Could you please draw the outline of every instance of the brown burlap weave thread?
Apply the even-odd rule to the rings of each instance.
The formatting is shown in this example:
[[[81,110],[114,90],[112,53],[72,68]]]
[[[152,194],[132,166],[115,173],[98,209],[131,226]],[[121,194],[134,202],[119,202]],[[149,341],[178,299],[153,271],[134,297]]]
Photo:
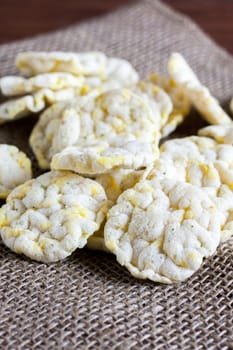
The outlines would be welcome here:
[[[222,350],[233,349],[233,280],[232,257],[233,239],[219,247],[217,253],[187,282],[171,287],[133,279],[127,271],[116,263],[114,257],[106,254],[86,250],[76,251],[73,256],[62,262],[50,265],[40,264],[14,254],[0,244],[0,350],[63,349],[87,350],[104,349],[122,350],[137,349],[181,349],[188,350],[195,349]],[[227,101],[233,93],[233,60],[229,55],[219,48],[209,39],[190,21],[172,11],[159,2],[146,0],[103,17],[50,34],[0,46],[0,75],[15,73],[13,65],[15,54],[23,50],[89,50],[98,49],[110,54],[129,59],[143,76],[155,69],[164,69],[169,55],[171,51],[181,51],[198,72],[200,77],[223,102]],[[6,142],[17,145],[31,155],[28,145],[28,135],[37,117],[0,127],[0,143]],[[189,134],[204,123],[195,115],[178,131],[178,135]]]

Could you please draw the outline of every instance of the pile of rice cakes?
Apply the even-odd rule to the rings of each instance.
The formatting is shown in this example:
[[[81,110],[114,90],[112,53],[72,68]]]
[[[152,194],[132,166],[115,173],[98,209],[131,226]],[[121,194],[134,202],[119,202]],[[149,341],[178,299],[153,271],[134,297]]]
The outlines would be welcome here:
[[[0,232],[3,243],[13,251],[40,262],[51,263],[66,258],[79,248],[87,247],[115,254],[117,261],[135,277],[168,284],[184,281],[199,269],[205,259],[213,255],[221,242],[226,241],[233,235],[233,121],[198,78],[181,54],[175,52],[169,57],[167,77],[153,71],[143,82],[133,66],[126,60],[107,56],[101,52],[70,53],[66,52],[24,52],[17,55],[15,62],[20,76],[8,76],[0,78],[0,91],[6,100],[0,106],[0,123],[13,122],[20,118],[30,118],[33,113],[39,113],[39,117],[30,135],[29,142],[39,166],[45,173],[32,179],[31,160],[15,146],[0,144],[0,197],[7,200],[0,210]],[[190,114],[190,108],[195,108],[210,125],[198,131],[198,135],[164,141]],[[230,106],[233,113],[233,99]]]

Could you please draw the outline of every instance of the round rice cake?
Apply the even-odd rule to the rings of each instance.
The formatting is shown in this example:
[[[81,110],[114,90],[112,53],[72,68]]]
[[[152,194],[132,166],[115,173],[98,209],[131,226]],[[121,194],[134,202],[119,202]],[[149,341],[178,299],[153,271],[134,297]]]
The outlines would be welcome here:
[[[170,283],[184,281],[200,268],[203,258],[211,256],[217,249],[220,239],[220,224],[217,211],[213,203],[205,192],[192,185],[172,179],[158,179],[152,181],[144,180],[140,182],[132,189],[127,190],[119,197],[116,205],[112,207],[108,213],[104,233],[106,247],[115,254],[118,262],[129,270],[132,275],[138,278],[148,278],[155,282]]]
[[[17,98],[9,100],[0,104],[0,124],[22,118],[27,116],[33,113],[37,113],[41,111],[48,105],[50,105],[59,101],[69,100],[73,99],[76,95],[75,89],[70,88],[55,91],[48,89],[42,89],[38,91],[31,95],[27,95]]]
[[[51,160],[53,155],[61,151],[65,148],[77,143],[80,136],[80,130],[82,127],[82,139],[85,139],[85,134],[92,133],[93,125],[91,118],[87,113],[83,115],[83,119],[80,119],[80,115],[79,110],[74,103],[65,101],[57,103],[46,109],[40,116],[31,133],[29,140],[30,145],[37,159],[39,166],[43,169],[49,169]],[[90,109],[94,109],[94,102],[92,98],[89,98]]]
[[[214,125],[203,128],[198,131],[198,135],[201,136],[210,137],[214,139],[217,142],[221,144],[229,144],[233,146],[233,121],[232,124],[226,125]]]
[[[108,207],[108,202],[103,187],[95,181],[67,172],[55,172],[47,172],[35,179],[29,181],[13,190],[7,199],[6,204],[0,210],[0,231],[2,239],[5,245],[15,252],[21,254],[21,253],[34,260],[48,263],[58,261],[65,258],[78,248],[84,247],[87,241],[88,237],[98,230],[106,215]]]
[[[48,73],[42,74],[26,79],[22,77],[16,76],[6,76],[0,79],[0,89],[3,95],[8,96],[13,96],[22,95],[35,92],[41,89],[50,89],[55,91],[71,87],[76,88],[81,88],[84,84],[84,77],[76,77],[69,73],[64,73],[58,72],[60,73]]]
[[[127,140],[147,140],[148,143],[154,144],[156,149],[159,139],[159,132],[153,120],[152,112],[149,106],[137,95],[127,89],[109,91],[98,96],[84,96],[71,102],[56,104],[44,112],[35,126],[30,137],[30,144],[38,160],[39,164],[42,168],[48,168],[53,155],[62,150],[60,146],[58,150],[54,145],[56,142],[56,135],[60,135],[58,131],[64,127],[64,116],[66,113],[66,109],[72,110],[79,120],[81,133],[79,129],[74,127],[72,141],[65,144],[64,140],[57,140],[65,146],[73,146],[84,147],[90,143],[99,142],[105,142],[111,144],[117,139],[121,138]],[[72,129],[71,123],[69,128]]]
[[[95,139],[100,140],[109,141],[109,143],[114,142],[114,139],[119,137],[129,139],[136,139],[144,141],[145,140],[150,143],[157,144],[159,140],[158,129],[154,122],[153,115],[151,108],[146,104],[142,98],[128,89],[115,89],[100,95],[96,98],[94,110],[92,114],[92,118],[94,122],[95,134]]]
[[[155,178],[159,179],[167,178],[180,180],[190,182],[188,178],[190,172],[191,177],[194,169],[194,176],[191,180],[195,179],[195,183],[200,187],[209,184],[209,180],[213,180],[213,175],[211,174],[211,170],[215,172],[216,177],[215,181],[218,180],[218,186],[220,182],[218,174],[212,165],[207,173],[206,171],[206,167],[203,163],[202,167],[199,161],[196,165],[194,162],[181,172],[172,165],[160,159],[156,159],[152,167],[145,170],[117,169],[104,174],[99,175],[94,179],[101,184],[104,188],[107,196],[110,201],[115,204],[119,196],[126,190],[135,186],[140,181],[144,179],[151,180]],[[106,247],[104,239],[104,223],[99,231],[95,232],[94,235],[90,236],[87,243],[87,247],[93,250],[98,250],[110,253],[109,249]],[[225,236],[229,236],[229,232],[231,228],[227,230],[227,226],[223,232],[226,232]],[[227,198],[226,191],[224,196]],[[222,187],[221,192],[224,191]],[[186,169],[186,175],[184,174]],[[223,198],[223,192],[221,196]]]
[[[32,177],[31,164],[30,159],[26,155],[26,154],[21,151],[16,147],[11,145],[4,144],[0,144],[0,198],[5,199],[8,195],[14,188],[28,180]]]
[[[231,215],[232,217],[233,203],[233,192],[229,186],[223,182],[219,173],[219,172],[213,163],[207,163],[197,159],[184,160],[180,163],[176,162],[174,163],[170,163],[163,159],[163,154],[161,154],[161,158],[155,161],[152,169],[147,176],[146,179],[151,180],[159,178],[165,178],[180,181],[191,184],[201,189],[206,193],[207,193],[216,206],[221,225],[221,241],[224,241],[230,238],[233,234],[233,230],[229,228],[233,223],[229,222]]]
[[[126,169],[138,169],[149,166],[155,159],[157,155],[155,148],[154,149],[150,143],[146,143],[136,140],[125,142],[118,142],[111,145],[104,142],[99,142],[91,145],[87,145],[84,147],[80,147],[74,146],[65,148],[63,151],[54,155],[51,162],[51,168],[57,170],[70,170],[76,173],[94,176],[98,174],[103,174],[112,170],[121,168]]]
[[[231,221],[233,206],[233,148],[231,145],[223,144],[217,144],[214,140],[204,137],[193,136],[180,139],[169,140],[160,147],[160,160],[164,162],[172,168],[173,166],[173,177],[202,188],[209,194],[216,205],[222,218],[221,225],[221,241],[224,241],[233,235],[233,230],[228,228],[233,225]],[[156,175],[156,167],[150,176]]]
[[[170,57],[168,64],[168,70],[171,77],[175,82],[178,85],[182,88],[184,94],[197,109],[204,118],[211,124],[227,124],[232,123],[232,120],[222,108],[216,98],[213,97],[207,87],[201,84],[195,74],[185,60],[181,54],[177,53],[173,53]]]
[[[71,73],[75,75],[100,75],[104,73],[106,68],[106,64],[107,58],[102,52],[85,52],[81,53],[67,52],[53,51],[55,52],[42,52],[27,51],[29,52],[24,52],[17,55],[15,63],[21,74],[25,76],[32,76],[43,73],[56,72],[66,72]]]

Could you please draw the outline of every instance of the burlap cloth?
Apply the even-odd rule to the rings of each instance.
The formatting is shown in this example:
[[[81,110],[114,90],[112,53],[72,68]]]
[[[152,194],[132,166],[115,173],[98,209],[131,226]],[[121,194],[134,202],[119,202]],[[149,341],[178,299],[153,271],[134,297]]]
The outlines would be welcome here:
[[[117,264],[113,256],[84,249],[76,252],[69,258],[62,262],[49,265],[37,263],[12,253],[0,244],[0,350],[55,349],[102,349],[182,349],[186,350],[193,349],[233,349],[233,300],[233,280],[232,257],[233,240],[221,245],[216,254],[191,278],[186,282],[178,285],[166,286],[132,278],[126,270]],[[171,10],[159,2],[147,0],[105,16],[50,34],[0,46],[0,75],[14,73],[13,61],[15,54],[23,50],[102,50],[108,54],[129,59],[143,76],[155,69],[164,70],[170,51],[181,51],[194,67],[201,78],[223,102],[229,100],[233,92],[233,60],[229,55],[218,47],[189,20]],[[36,118],[29,119],[2,126],[0,130],[0,142],[15,143],[31,155],[28,144],[28,135]],[[195,115],[177,132],[181,134],[189,134],[202,123]]]

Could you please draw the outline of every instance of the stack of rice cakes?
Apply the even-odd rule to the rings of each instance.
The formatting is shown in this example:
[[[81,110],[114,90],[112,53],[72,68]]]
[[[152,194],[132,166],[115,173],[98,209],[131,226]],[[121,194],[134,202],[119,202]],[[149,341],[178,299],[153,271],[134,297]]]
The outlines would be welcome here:
[[[204,259],[214,254],[219,244],[233,236],[233,122],[207,88],[203,86],[182,56],[177,53],[172,54],[168,63],[168,77],[153,72],[145,81],[141,81],[137,72],[127,60],[109,57],[100,52],[75,53],[55,52],[24,52],[16,56],[16,64],[22,76],[4,76],[0,81],[1,94],[10,98],[0,105],[0,124],[42,112],[31,133],[29,141],[40,168],[47,172],[32,180],[31,160],[14,146],[0,145],[1,158],[4,163],[0,171],[0,196],[7,199],[0,211],[0,231],[3,242],[13,251],[35,260],[48,263],[58,261],[65,258],[78,248],[88,247],[113,253],[120,264],[126,267],[133,276],[163,283],[173,283],[183,281],[199,269]],[[197,135],[161,142],[162,138],[169,135],[189,116],[191,106],[196,108],[203,118],[212,125],[200,130]]]

